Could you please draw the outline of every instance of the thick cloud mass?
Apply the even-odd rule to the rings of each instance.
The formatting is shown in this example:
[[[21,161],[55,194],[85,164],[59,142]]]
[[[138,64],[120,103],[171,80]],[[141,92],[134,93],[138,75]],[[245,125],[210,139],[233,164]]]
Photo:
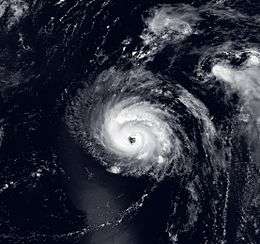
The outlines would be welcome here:
[[[162,177],[166,174],[170,175],[173,170],[180,161],[191,161],[191,157],[198,152],[196,144],[196,139],[189,131],[190,124],[188,120],[195,120],[203,129],[197,128],[206,147],[214,148],[213,143],[215,139],[216,133],[214,126],[204,105],[181,86],[155,76],[150,72],[145,71],[140,68],[125,72],[118,71],[113,68],[98,76],[92,87],[88,87],[82,90],[80,96],[76,98],[76,107],[74,102],[69,106],[68,113],[68,122],[69,126],[76,135],[76,138],[81,138],[80,143],[100,159],[107,166],[109,171],[116,173],[121,173],[135,176],[146,174],[151,175],[158,179]],[[187,118],[187,127],[182,122],[186,115],[191,117]],[[79,119],[74,121],[73,116]],[[89,107],[85,110],[86,103]],[[213,148],[211,153],[215,153]]]

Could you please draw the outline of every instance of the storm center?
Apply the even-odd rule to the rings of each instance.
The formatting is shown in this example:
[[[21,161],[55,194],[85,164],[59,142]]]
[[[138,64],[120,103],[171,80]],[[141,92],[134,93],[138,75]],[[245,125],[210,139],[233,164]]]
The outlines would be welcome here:
[[[136,138],[134,137],[129,136],[128,139],[131,144],[134,144],[136,142]]]

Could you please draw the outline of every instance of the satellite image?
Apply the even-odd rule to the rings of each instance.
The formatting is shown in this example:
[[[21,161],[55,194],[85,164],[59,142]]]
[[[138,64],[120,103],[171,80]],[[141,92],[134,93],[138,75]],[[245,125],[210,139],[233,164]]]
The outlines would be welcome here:
[[[0,244],[260,244],[260,0],[48,0],[0,0]]]

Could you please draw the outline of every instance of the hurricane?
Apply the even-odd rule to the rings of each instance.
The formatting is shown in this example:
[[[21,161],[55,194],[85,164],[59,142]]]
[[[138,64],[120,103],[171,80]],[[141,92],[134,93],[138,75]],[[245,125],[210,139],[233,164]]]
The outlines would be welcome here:
[[[108,171],[116,174],[131,175],[135,176],[148,175],[159,180],[166,175],[171,175],[180,163],[186,160],[186,165],[198,151],[195,144],[196,139],[189,127],[194,123],[199,131],[202,142],[205,147],[210,148],[210,154],[215,153],[214,145],[217,135],[216,130],[209,116],[208,110],[202,103],[186,90],[176,83],[168,81],[140,68],[125,72],[112,68],[99,75],[91,89],[83,89],[76,101],[77,106],[68,108],[68,124],[79,140],[82,146],[98,158],[101,163],[106,166]],[[182,123],[186,116],[189,121],[185,127]],[[70,116],[76,116],[78,122],[70,123],[75,120]]]

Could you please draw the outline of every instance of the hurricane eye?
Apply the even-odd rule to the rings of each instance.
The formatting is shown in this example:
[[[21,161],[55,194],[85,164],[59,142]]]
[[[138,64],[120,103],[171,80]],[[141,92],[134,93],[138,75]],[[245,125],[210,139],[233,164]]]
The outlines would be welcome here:
[[[136,138],[131,136],[129,136],[128,139],[131,144],[134,144],[136,142]]]

